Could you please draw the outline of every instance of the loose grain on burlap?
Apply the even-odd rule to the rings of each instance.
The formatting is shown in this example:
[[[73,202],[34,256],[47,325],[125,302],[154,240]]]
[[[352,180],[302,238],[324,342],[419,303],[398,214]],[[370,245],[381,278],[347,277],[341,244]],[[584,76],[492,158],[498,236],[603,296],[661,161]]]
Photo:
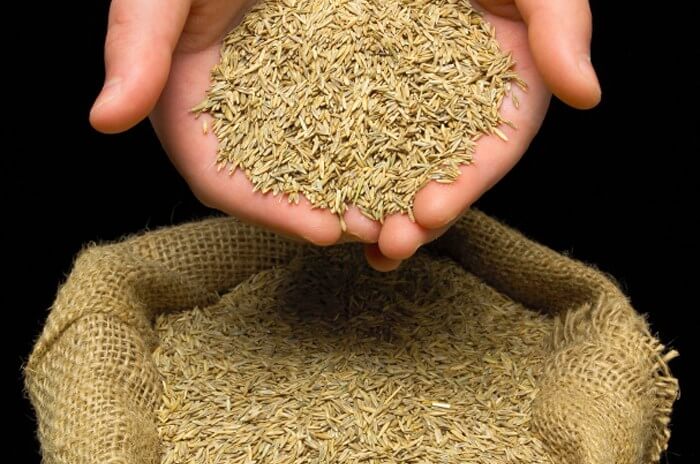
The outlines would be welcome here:
[[[214,219],[153,232],[112,245],[90,247],[80,255],[70,276],[58,296],[26,368],[26,386],[37,414],[44,461],[48,463],[159,463],[162,451],[155,414],[162,406],[162,378],[151,355],[160,342],[153,326],[156,317],[167,312],[215,305],[223,294],[253,275],[274,268],[287,266],[305,248],[231,219]],[[669,440],[668,420],[678,387],[665,362],[673,355],[651,336],[643,318],[637,315],[615,285],[596,271],[537,244],[480,213],[472,211],[420,259],[449,260],[508,299],[547,316],[551,326],[537,380],[537,393],[531,405],[530,431],[553,461],[575,464],[656,463]],[[499,324],[489,328],[498,334]]]

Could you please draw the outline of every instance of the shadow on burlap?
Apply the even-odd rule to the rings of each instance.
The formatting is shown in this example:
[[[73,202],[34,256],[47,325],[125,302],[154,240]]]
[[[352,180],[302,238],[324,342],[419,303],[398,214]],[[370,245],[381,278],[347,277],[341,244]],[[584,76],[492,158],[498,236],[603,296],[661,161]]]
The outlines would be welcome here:
[[[162,399],[162,379],[151,354],[159,342],[153,328],[155,318],[164,312],[213,305],[226,292],[258,272],[289,264],[305,247],[229,218],[208,220],[151,232],[111,245],[89,247],[80,254],[71,274],[60,290],[25,370],[26,386],[37,415],[43,456],[45,463],[159,463],[162,449],[155,416]],[[446,235],[430,245],[431,254],[445,256],[507,297],[551,317],[552,331],[547,343],[547,355],[538,378],[539,390],[533,403],[530,427],[554,462],[577,464],[657,463],[669,440],[668,420],[678,387],[666,364],[673,356],[651,335],[644,319],[635,312],[619,289],[598,271],[551,251],[477,211],[471,211]]]

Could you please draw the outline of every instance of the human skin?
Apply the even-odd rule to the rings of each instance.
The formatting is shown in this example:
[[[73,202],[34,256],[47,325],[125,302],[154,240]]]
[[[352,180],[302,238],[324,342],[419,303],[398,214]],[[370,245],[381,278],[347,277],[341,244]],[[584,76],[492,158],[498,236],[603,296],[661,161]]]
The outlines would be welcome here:
[[[112,0],[105,49],[105,84],[90,113],[90,121],[97,130],[110,134],[125,131],[150,115],[151,122],[171,160],[199,200],[209,206],[288,236],[326,246],[346,240],[365,243],[365,255],[370,265],[381,272],[394,269],[415,253],[418,248],[442,235],[480,196],[501,179],[520,159],[541,125],[552,93],[571,106],[581,109],[591,108],[599,102],[601,93],[596,75],[590,61],[591,15],[588,0],[484,0],[473,3],[495,27],[497,38],[503,50],[512,53],[516,63],[515,69],[528,86],[525,92],[514,86],[513,91],[520,102],[518,110],[507,98],[501,106],[502,117],[513,122],[518,129],[502,126],[508,142],[494,136],[483,136],[477,143],[473,163],[462,167],[460,177],[452,184],[430,183],[417,193],[414,204],[415,223],[402,213],[389,216],[381,223],[369,220],[353,206],[344,214],[347,232],[342,232],[337,217],[326,210],[314,209],[303,197],[298,205],[289,204],[284,196],[254,192],[252,185],[240,169],[230,176],[225,170],[218,171],[215,164],[217,141],[214,135],[202,135],[202,120],[195,120],[190,109],[203,100],[209,81],[210,68],[218,62],[221,39],[241,19],[252,1],[240,0]]]

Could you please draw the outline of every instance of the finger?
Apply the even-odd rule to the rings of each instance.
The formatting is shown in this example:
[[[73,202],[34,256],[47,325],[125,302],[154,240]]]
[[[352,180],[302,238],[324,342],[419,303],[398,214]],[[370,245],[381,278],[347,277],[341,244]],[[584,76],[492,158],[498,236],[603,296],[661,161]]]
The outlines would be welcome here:
[[[205,193],[200,190],[200,198],[213,207],[248,222],[288,235],[297,236],[315,245],[326,246],[337,243],[341,237],[341,229],[338,217],[327,210],[314,208],[305,198],[301,197],[298,203],[290,203],[287,195],[276,195],[253,192],[253,186],[243,171],[239,169],[230,176],[222,172],[220,176],[211,176],[206,181]]]
[[[529,42],[534,60],[546,83],[553,93],[564,102],[576,108],[585,109],[595,106],[600,100],[601,92],[598,80],[590,60],[590,44],[592,28],[591,11],[587,0],[516,0],[517,5],[528,27]]]
[[[241,168],[230,174],[225,169],[219,172],[213,165],[210,169],[197,172],[183,173],[193,191],[204,204],[247,222],[272,230],[286,236],[298,237],[315,245],[324,246],[335,244],[341,237],[341,228],[337,216],[324,209],[317,209],[301,196],[298,203],[290,203],[288,196],[280,194],[275,196],[271,193],[264,194],[258,191],[253,191],[253,186]]]
[[[190,6],[190,0],[113,0],[110,10],[108,29],[105,45],[105,61],[106,73],[104,86],[91,111],[90,118],[91,124],[98,130],[109,133],[124,131],[144,119],[152,110],[167,81],[173,52],[187,17]]]
[[[440,236],[450,226],[448,225],[440,229],[427,229],[409,219],[407,215],[401,214],[394,214],[386,218],[382,227],[378,243],[379,249],[382,255],[391,260],[405,260],[413,256],[420,246],[430,242]]]
[[[362,214],[357,206],[350,206],[347,210],[343,217],[346,227],[345,235],[349,241],[357,241],[365,243],[377,243],[381,229],[381,224],[377,221],[371,219]]]
[[[380,272],[388,272],[396,269],[400,266],[401,262],[400,260],[395,260],[388,258],[382,254],[377,244],[369,244],[364,247],[365,256],[369,265],[376,270]]]

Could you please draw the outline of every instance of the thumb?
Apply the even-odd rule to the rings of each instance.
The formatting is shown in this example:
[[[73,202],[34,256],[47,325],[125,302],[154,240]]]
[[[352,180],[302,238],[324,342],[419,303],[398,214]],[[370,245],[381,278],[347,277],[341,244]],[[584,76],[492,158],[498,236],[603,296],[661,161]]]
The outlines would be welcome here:
[[[601,92],[597,77],[590,61],[591,15],[588,0],[515,0],[518,8],[528,26],[529,41],[534,60],[547,85],[556,96],[571,106],[582,109],[593,107],[600,101]]]
[[[190,0],[114,0],[110,8],[108,28],[105,46],[105,61],[106,73],[104,85],[91,110],[90,123],[99,131],[109,133],[121,132],[130,128],[146,117],[154,107],[167,81],[173,51],[178,41],[190,8]]]

